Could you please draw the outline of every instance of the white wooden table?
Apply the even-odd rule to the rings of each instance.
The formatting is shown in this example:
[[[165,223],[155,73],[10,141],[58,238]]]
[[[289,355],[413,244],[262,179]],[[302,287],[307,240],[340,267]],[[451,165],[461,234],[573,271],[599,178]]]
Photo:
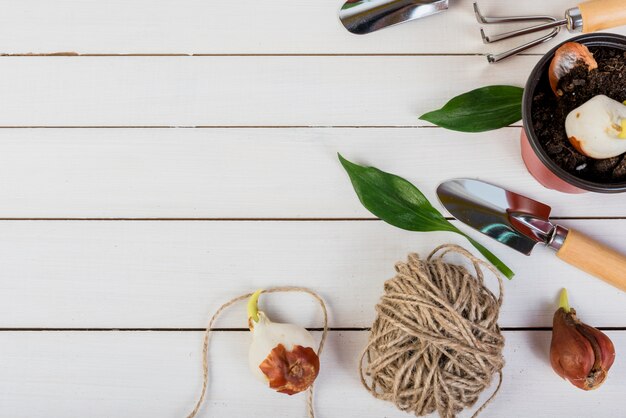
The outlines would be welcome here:
[[[202,330],[209,314],[230,297],[262,287],[282,285],[310,286],[328,301],[332,327],[318,385],[316,405],[320,417],[405,417],[392,406],[370,397],[359,384],[355,361],[365,342],[384,280],[393,276],[393,263],[412,251],[424,254],[443,242],[468,243],[448,233],[419,234],[398,230],[375,219],[362,208],[335,156],[338,151],[350,159],[402,175],[415,183],[435,204],[434,189],[441,180],[457,176],[475,177],[498,183],[551,204],[562,221],[626,252],[626,199],[624,195],[564,195],[544,189],[527,174],[519,155],[519,125],[477,136],[448,132],[420,121],[416,116],[438,107],[454,95],[488,83],[521,85],[547,45],[497,65],[488,65],[482,54],[514,45],[483,46],[469,0],[453,1],[447,13],[362,37],[348,34],[336,19],[341,0],[236,0],[1,0],[0,7],[0,77],[0,417],[184,417],[199,394]],[[626,295],[558,261],[548,250],[538,249],[530,259],[480,238],[518,273],[508,284],[500,322],[507,337],[503,389],[483,417],[622,417],[626,384]],[[304,417],[304,398],[273,394],[249,377],[244,307],[240,306],[223,315],[211,349],[212,377],[203,417]],[[586,322],[608,329],[617,347],[617,360],[606,384],[597,392],[583,393],[558,378],[547,363],[551,321],[559,288],[568,287],[572,303]],[[321,314],[305,296],[271,296],[273,316],[319,328]],[[493,14],[561,13],[573,4],[567,0],[481,1],[483,9]]]

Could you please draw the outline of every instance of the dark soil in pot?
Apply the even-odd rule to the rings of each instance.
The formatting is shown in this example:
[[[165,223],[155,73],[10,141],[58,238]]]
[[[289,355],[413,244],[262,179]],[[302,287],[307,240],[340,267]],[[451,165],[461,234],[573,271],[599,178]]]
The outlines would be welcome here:
[[[570,112],[593,97],[602,94],[621,102],[626,101],[626,51],[607,47],[590,47],[589,50],[593,53],[598,65],[597,69],[590,71],[584,66],[579,66],[561,79],[558,86],[562,93],[562,97],[557,97],[549,86],[547,70],[536,88],[532,105],[532,118],[534,130],[542,146],[552,160],[564,170],[582,179],[599,183],[618,183],[626,181],[626,154],[613,158],[600,160],[592,159],[581,154],[570,144],[565,131],[565,119]]]

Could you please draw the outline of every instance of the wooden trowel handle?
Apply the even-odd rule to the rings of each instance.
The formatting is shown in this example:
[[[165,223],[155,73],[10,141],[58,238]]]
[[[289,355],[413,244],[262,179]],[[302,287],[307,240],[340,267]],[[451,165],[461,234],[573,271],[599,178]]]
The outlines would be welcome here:
[[[582,16],[583,26],[582,33],[588,33],[620,26],[626,25],[626,0],[592,0],[577,5]]]
[[[626,256],[582,234],[575,230],[570,229],[562,246],[557,252],[557,256],[566,262],[582,270],[595,276],[620,289],[626,292]]]

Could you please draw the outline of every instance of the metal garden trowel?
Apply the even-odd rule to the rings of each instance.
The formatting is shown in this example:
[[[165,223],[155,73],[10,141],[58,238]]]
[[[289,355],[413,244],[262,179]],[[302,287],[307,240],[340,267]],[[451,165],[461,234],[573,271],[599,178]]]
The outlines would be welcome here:
[[[449,0],[348,0],[342,7],[339,13],[340,20],[348,31],[357,34],[366,34],[386,27],[421,18],[447,10],[448,6]]]
[[[526,197],[481,181],[468,179],[455,179],[442,183],[436,191],[441,203],[455,218],[488,236],[528,256],[536,244],[541,243],[555,250],[558,257],[570,264],[605,281],[626,292],[626,256],[576,231],[554,223],[549,220],[551,208],[544,204]]]

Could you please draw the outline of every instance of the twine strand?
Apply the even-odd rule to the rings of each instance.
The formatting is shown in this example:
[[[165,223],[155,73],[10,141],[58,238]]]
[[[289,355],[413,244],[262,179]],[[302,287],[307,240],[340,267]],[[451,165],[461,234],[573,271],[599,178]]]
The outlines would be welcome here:
[[[503,285],[501,276],[495,268],[457,245],[444,245],[435,249],[424,261],[415,254],[410,254],[407,262],[396,264],[396,276],[384,283],[384,293],[376,307],[377,316],[372,326],[367,345],[360,356],[359,371],[362,384],[374,397],[394,403],[399,409],[421,416],[437,411],[442,418],[453,418],[461,411],[474,405],[482,392],[490,386],[495,373],[500,377],[495,391],[474,414],[475,418],[493,400],[501,387],[504,362],[502,354],[504,340],[497,322],[503,299]],[[444,262],[442,258],[451,253],[459,254],[469,260],[473,266],[475,274],[470,273],[465,267]],[[489,271],[498,279],[498,294],[497,298],[484,284],[484,271]]]
[[[254,293],[248,293],[234,298],[220,306],[210,319],[204,333],[203,347],[202,352],[202,363],[203,381],[201,393],[193,409],[187,416],[187,418],[192,418],[196,417],[205,400],[208,387],[209,373],[209,363],[208,358],[210,339],[214,323],[224,310],[241,301],[248,300]],[[328,333],[328,315],[325,303],[321,297],[315,292],[309,289],[301,287],[275,287],[262,290],[262,294],[266,293],[293,292],[310,294],[319,304],[323,314],[323,329],[317,353],[320,358]],[[315,418],[314,409],[313,384],[308,390],[306,403],[307,405],[307,413],[309,418]]]

